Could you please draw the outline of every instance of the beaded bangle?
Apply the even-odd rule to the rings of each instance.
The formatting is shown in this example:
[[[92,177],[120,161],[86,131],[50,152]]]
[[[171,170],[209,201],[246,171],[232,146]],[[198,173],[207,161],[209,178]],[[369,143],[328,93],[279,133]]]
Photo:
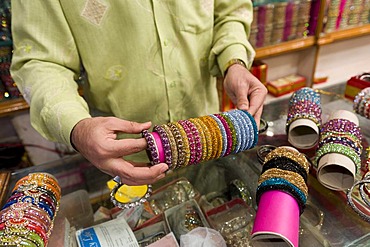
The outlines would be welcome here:
[[[361,160],[359,156],[357,154],[352,148],[339,144],[338,144],[328,143],[330,144],[326,144],[319,148],[316,152],[315,158],[316,166],[318,165],[320,158],[326,154],[333,153],[337,153],[345,155],[353,161],[356,167],[356,171],[357,173],[360,169],[361,165]]]
[[[284,170],[277,168],[271,168],[262,173],[258,180],[258,184],[260,184],[266,180],[273,178],[282,178],[288,181],[294,185],[302,191],[307,198],[308,194],[308,188],[302,176],[300,176],[295,172]]]
[[[228,149],[228,147],[230,144],[230,140],[224,124],[221,121],[216,115],[210,115],[210,116],[217,124],[217,129],[215,129],[216,132],[218,128],[219,129],[222,136],[221,143],[222,141],[222,147],[221,151],[217,154],[215,158],[222,157],[224,157],[225,156]]]
[[[182,164],[183,168],[184,167],[188,165],[189,165],[191,153],[190,151],[189,138],[188,140],[187,134],[182,126],[179,122],[175,122],[173,123],[179,131],[181,138],[181,140],[183,144],[183,148],[185,156],[184,162]],[[176,139],[176,136],[175,137]]]
[[[251,145],[251,146],[248,147],[248,149],[252,148],[256,146],[258,142],[258,130],[257,125],[254,118],[253,117],[250,113],[244,110],[240,110],[240,112],[244,113],[247,117],[252,126],[248,125],[249,127],[250,132],[253,137],[253,141]]]
[[[232,145],[231,152],[229,153],[233,154],[237,153],[238,149],[237,150],[237,145],[241,146],[240,145],[240,141],[238,138],[236,127],[236,126],[229,115],[225,113],[220,113],[220,116],[224,118],[230,130],[232,137]]]
[[[345,138],[349,140],[354,143],[355,146],[360,148],[361,149],[363,148],[361,142],[356,136],[351,134],[345,133],[335,132],[337,133],[331,132],[327,132],[325,133],[321,133],[320,136],[320,142],[327,138]]]
[[[26,191],[22,192],[19,192],[12,195],[8,198],[6,202],[9,202],[13,200],[22,201],[24,201],[25,198],[30,197],[31,197],[32,203],[36,203],[36,204],[40,201],[44,202],[45,203],[51,207],[53,211],[56,211],[56,206],[52,200],[44,194],[40,192],[32,191]]]
[[[166,125],[168,125],[176,141],[178,153],[178,165],[174,168],[177,168],[182,167],[185,161],[186,155],[184,146],[181,134],[179,130],[175,124],[173,123],[169,123]]]
[[[196,163],[195,162],[197,154],[195,143],[195,138],[190,128],[185,121],[186,120],[181,120],[177,122],[182,126],[186,134],[186,139],[188,140],[190,153],[189,158],[190,159],[188,165],[192,165]]]
[[[277,157],[286,157],[296,162],[302,166],[306,171],[307,175],[309,172],[309,163],[306,157],[306,156],[299,152],[295,151],[290,148],[286,147],[277,147],[277,148],[273,150],[269,153],[267,154],[264,162],[266,163],[267,162],[271,159]]]
[[[61,194],[61,189],[58,184],[53,181],[54,180],[49,179],[46,177],[43,178],[45,179],[41,179],[41,177],[33,176],[27,177],[27,176],[22,178],[16,182],[15,187],[17,187],[22,184],[35,183],[40,184],[38,185],[43,186],[48,185],[54,188],[54,190],[56,190],[58,194]]]
[[[198,134],[200,138],[201,149],[202,151],[199,162],[208,160],[207,159],[208,154],[207,147],[208,141],[206,138],[206,132],[208,132],[208,136],[210,135],[207,127],[203,125],[203,124],[200,120],[195,118],[192,118],[188,120],[195,126],[198,131]]]
[[[148,146],[146,150],[150,159],[151,164],[154,165],[159,164],[160,162],[159,156],[159,152],[156,145],[153,135],[146,130],[143,130],[142,132],[142,136],[146,139]]]
[[[38,247],[36,244],[31,241],[20,236],[4,234],[5,235],[0,236],[0,244],[6,246],[12,246],[33,247]]]
[[[211,116],[218,118],[221,122],[220,128],[221,128],[222,124],[225,129],[227,138],[227,148],[225,153],[224,156],[228,156],[232,151],[233,145],[233,139],[230,127],[224,117],[220,114],[215,114]]]
[[[359,127],[354,123],[346,119],[332,119],[330,120],[324,124],[321,131],[325,133],[326,132],[334,132],[349,133],[354,135],[360,140],[362,140],[362,135]]]
[[[301,215],[304,211],[306,202],[307,202],[307,198],[300,189],[288,181],[282,178],[272,178],[263,182],[259,185],[258,185],[256,193],[256,201],[258,206],[262,194],[267,191],[275,190],[279,190],[285,192],[289,194],[295,198],[299,206]]]
[[[240,143],[240,147],[238,151],[243,151],[247,149],[249,142],[248,135],[247,122],[238,110],[232,110],[226,113],[230,115],[231,115],[237,123],[240,134],[239,135]]]
[[[298,90],[293,93],[290,99],[289,104],[295,104],[298,102],[307,100],[311,101],[316,104],[319,105],[321,104],[321,97],[319,93],[308,87],[304,87],[304,88]]]
[[[333,144],[341,144],[345,146],[349,147],[355,150],[358,155],[360,156],[362,152],[362,144],[361,146],[357,146],[355,142],[348,138],[339,136],[330,136],[326,138],[320,140],[318,147],[319,148],[323,146],[324,145],[332,143]]]
[[[307,174],[305,169],[299,164],[293,160],[290,159],[286,157],[276,157],[271,159],[267,162],[263,164],[262,173],[266,172],[268,170],[273,168],[277,168],[288,171],[295,172],[298,174],[303,178],[305,183],[307,183],[307,178],[308,174]]]
[[[224,141],[221,136],[221,138],[218,138],[217,133],[218,133],[221,135],[221,132],[218,126],[214,124],[215,122],[215,120],[212,121],[212,117],[210,116],[203,116],[205,117],[200,117],[200,119],[205,125],[208,129],[210,133],[211,137],[211,149],[210,148],[211,152],[210,160],[215,158],[218,157],[217,154],[222,151],[222,146]],[[219,149],[219,142],[221,145],[221,149]],[[207,145],[208,147],[209,148],[210,146]]]
[[[348,189],[347,196],[347,201],[348,203],[355,212],[363,219],[368,222],[370,222],[370,216],[364,212],[362,211],[357,207],[353,201],[352,195],[353,191],[356,186],[359,186],[366,183],[370,183],[370,179],[364,179],[359,181],[358,181],[355,183],[353,185],[349,191]]]
[[[201,136],[198,129],[194,123],[189,120],[183,120],[185,124],[189,127],[194,139],[195,151],[195,158],[194,163],[196,164],[202,161],[203,147],[201,141]]]
[[[16,228],[25,228],[35,233],[41,237],[45,245],[47,244],[48,238],[48,237],[45,231],[44,231],[38,226],[32,224],[27,220],[23,218],[18,220],[12,219],[9,220],[4,223],[0,224],[0,230],[7,228],[13,227]]]
[[[18,227],[20,228],[12,227],[8,227],[10,228],[6,228],[0,232],[0,237],[5,236],[18,236],[28,240],[35,244],[38,247],[44,247],[45,245],[41,237],[37,234],[29,230],[24,227]],[[0,239],[0,243],[2,243],[1,241]]]
[[[163,127],[161,126],[154,126],[153,131],[158,133],[162,142],[163,149],[165,157],[165,162],[169,167],[170,169],[172,166],[172,152],[169,139],[167,134]]]
[[[169,169],[175,170],[178,166],[178,151],[176,141],[170,128],[165,124],[161,125],[161,126],[167,135],[170,146],[171,152],[171,161],[169,167]]]

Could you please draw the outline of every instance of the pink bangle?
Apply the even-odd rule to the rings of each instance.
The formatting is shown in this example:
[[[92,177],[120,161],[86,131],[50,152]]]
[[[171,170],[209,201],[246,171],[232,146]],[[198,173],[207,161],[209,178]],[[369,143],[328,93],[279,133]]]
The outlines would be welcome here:
[[[152,135],[154,139],[156,145],[159,158],[160,163],[164,163],[166,160],[165,161],[165,156],[163,147],[161,139],[158,133],[156,132],[151,132]]]
[[[186,120],[181,120],[177,122],[183,127],[183,128],[185,132],[189,142],[190,156],[189,165],[195,164],[196,156],[196,150],[194,137],[192,132],[188,125],[185,121]]]

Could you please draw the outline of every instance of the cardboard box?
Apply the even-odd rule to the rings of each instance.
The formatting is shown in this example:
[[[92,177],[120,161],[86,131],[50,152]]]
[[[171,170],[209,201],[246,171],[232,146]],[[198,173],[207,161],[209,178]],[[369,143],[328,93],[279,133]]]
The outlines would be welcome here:
[[[267,87],[268,90],[270,94],[274,95],[276,97],[293,92],[297,90],[306,86],[306,78],[302,76],[293,74],[273,81],[268,82]]]
[[[370,87],[370,81],[362,79],[359,79],[364,75],[370,73],[363,73],[365,74],[355,76],[350,78],[347,82],[345,90],[345,97],[351,100],[354,100],[355,96],[363,89],[369,87]]]

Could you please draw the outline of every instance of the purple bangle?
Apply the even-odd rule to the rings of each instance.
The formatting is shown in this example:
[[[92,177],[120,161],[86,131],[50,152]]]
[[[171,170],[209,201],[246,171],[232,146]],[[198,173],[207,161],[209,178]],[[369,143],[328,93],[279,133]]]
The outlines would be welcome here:
[[[184,120],[184,122],[190,129],[194,138],[195,148],[195,164],[201,162],[203,150],[202,147],[201,139],[199,131],[195,125],[195,124],[188,120]]]
[[[196,151],[195,140],[193,134],[191,130],[185,121],[186,120],[179,120],[178,122],[183,128],[185,132],[188,139],[190,152],[190,156],[189,165],[191,165],[195,164],[196,156]]]
[[[321,130],[322,133],[328,132],[332,132],[347,133],[355,135],[361,142],[362,138],[362,135],[359,127],[354,123],[346,119],[332,119],[330,120],[324,124]]]
[[[231,153],[233,144],[232,135],[230,128],[225,119],[219,114],[212,114],[220,120],[225,129],[227,136],[227,147],[226,151],[224,155],[225,156],[229,155]]]
[[[156,125],[158,126],[154,126],[153,131],[158,133],[162,142],[163,149],[165,158],[165,161],[168,165],[170,169],[172,165],[172,153],[169,141],[167,134],[163,128],[163,127]],[[158,146],[159,152],[160,154],[160,150]]]
[[[324,145],[329,143],[340,144],[351,148],[355,150],[358,155],[360,156],[362,152],[362,145],[361,147],[357,146],[355,142],[348,138],[339,136],[329,136],[319,142],[318,148],[320,148]]]
[[[153,135],[146,130],[143,130],[142,132],[142,136],[146,139],[148,147],[146,149],[148,157],[151,162],[152,165],[155,165],[160,163],[159,155],[155,140],[154,139]]]

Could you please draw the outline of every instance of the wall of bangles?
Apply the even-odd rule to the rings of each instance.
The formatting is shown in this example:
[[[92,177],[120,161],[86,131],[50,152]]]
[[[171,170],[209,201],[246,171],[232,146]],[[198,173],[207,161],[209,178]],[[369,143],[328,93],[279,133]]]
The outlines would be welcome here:
[[[288,102],[276,103],[271,111],[279,117],[270,118],[268,106],[258,129],[253,117],[246,112],[236,109],[156,126],[150,131],[142,131],[148,145],[147,153],[153,165],[164,162],[171,167],[166,177],[153,185],[129,186],[121,183],[119,177],[109,181],[96,179],[102,175],[96,174],[85,165],[80,166],[69,162],[63,162],[57,165],[49,164],[34,167],[14,175],[9,184],[9,190],[0,210],[0,244],[22,246],[86,246],[98,243],[102,246],[195,246],[201,243],[211,246],[273,246],[278,243],[282,246],[366,246],[370,241],[369,169],[370,163],[370,128],[368,114],[368,89],[363,89],[351,100],[333,92],[303,88],[293,93]],[[67,182],[79,180],[69,168],[90,173],[80,183],[85,186],[81,191]],[[106,191],[106,196],[95,200],[94,209],[88,194],[102,193],[100,189]]]
[[[255,47],[262,47],[277,44],[286,41],[306,37],[309,35],[315,35],[315,31],[317,24],[319,12],[320,1],[316,0],[312,1],[308,0],[274,1],[268,0],[253,0],[254,20],[251,29],[250,43]],[[328,33],[337,30],[346,29],[369,23],[369,19],[370,1],[366,0],[343,1],[337,0],[326,1],[325,11],[324,26],[323,32]]]

